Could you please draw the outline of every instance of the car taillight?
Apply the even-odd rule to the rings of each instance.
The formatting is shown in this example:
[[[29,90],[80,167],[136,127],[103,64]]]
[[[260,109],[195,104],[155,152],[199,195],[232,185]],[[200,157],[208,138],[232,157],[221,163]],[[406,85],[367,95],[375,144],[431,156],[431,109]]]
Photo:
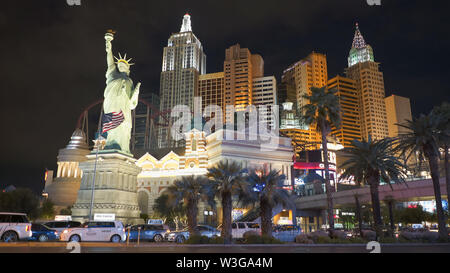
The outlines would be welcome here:
[[[26,228],[26,232],[27,232],[31,230],[31,226],[29,225],[27,225]]]

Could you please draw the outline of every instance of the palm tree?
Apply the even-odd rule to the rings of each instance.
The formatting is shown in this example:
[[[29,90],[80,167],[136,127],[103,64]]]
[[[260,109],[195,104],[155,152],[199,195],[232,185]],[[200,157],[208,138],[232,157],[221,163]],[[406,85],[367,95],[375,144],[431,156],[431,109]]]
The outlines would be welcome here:
[[[392,181],[399,183],[404,181],[405,172],[406,166],[396,158],[394,150],[392,146],[393,142],[390,138],[372,141],[370,135],[368,140],[359,141],[355,139],[352,142],[352,146],[344,149],[344,152],[348,158],[340,167],[345,170],[340,179],[355,177],[354,180],[359,184],[364,184],[370,186],[371,201],[372,205],[374,223],[377,236],[381,236],[381,232],[382,222],[378,189],[380,184],[381,179],[390,185]]]
[[[448,236],[445,223],[445,216],[443,211],[439,179],[439,169],[438,165],[439,151],[439,119],[431,113],[427,115],[423,114],[412,120],[408,120],[403,124],[396,124],[399,126],[407,129],[407,132],[399,134],[398,139],[398,145],[397,149],[401,151],[405,155],[407,160],[414,152],[418,154],[420,160],[422,160],[424,156],[428,161],[432,179],[435,197],[439,229],[440,239],[447,240]]]
[[[444,101],[440,106],[436,107],[432,110],[432,115],[436,117],[439,121],[437,126],[439,139],[438,137],[440,146],[444,149],[444,167],[446,179],[447,196],[448,204],[450,204],[450,168],[449,160],[450,154],[449,156],[450,140],[450,104]],[[450,213],[450,205],[447,207]]]
[[[261,229],[263,235],[272,236],[272,209],[279,204],[286,206],[291,206],[292,204],[290,197],[287,191],[282,188],[286,177],[277,170],[272,170],[268,172],[262,170],[252,170],[247,178],[253,190],[253,194],[254,200],[259,202],[260,208]]]
[[[329,166],[328,158],[327,139],[328,134],[331,132],[332,127],[339,128],[341,123],[339,99],[336,95],[337,90],[329,90],[325,87],[320,88],[312,87],[311,90],[311,95],[306,95],[303,97],[310,102],[303,107],[303,114],[302,118],[306,124],[313,126],[315,125],[317,129],[321,134],[325,172],[325,179],[328,211],[327,212],[330,229],[334,229],[334,219],[332,194],[332,188],[330,183]]]
[[[181,179],[176,180],[173,185],[169,186],[166,190],[166,194],[168,195],[168,203],[174,207],[181,203],[185,204],[188,225],[188,229],[191,234],[195,234],[197,225],[198,205],[199,201],[203,201],[208,202],[213,206],[212,193],[211,188],[206,177],[202,176],[182,176]]]
[[[394,212],[393,208],[395,203],[395,199],[391,196],[386,196],[384,200],[387,205],[388,205],[389,217],[390,226],[391,232],[392,237],[394,234],[395,229]]]
[[[168,194],[164,191],[159,197],[155,199],[155,204],[154,202],[153,209],[156,216],[164,219],[164,222],[168,221],[172,221],[176,226],[176,230],[180,230],[180,224],[186,223],[186,209],[182,202],[174,206],[173,204],[169,204],[169,198]]]
[[[221,200],[222,210],[222,226],[221,235],[227,245],[231,242],[232,208],[232,200],[233,196],[238,196],[238,200],[251,193],[250,192],[249,185],[245,177],[247,170],[242,167],[243,166],[235,161],[222,160],[214,167],[208,169],[207,177],[211,179],[213,190],[217,198]]]

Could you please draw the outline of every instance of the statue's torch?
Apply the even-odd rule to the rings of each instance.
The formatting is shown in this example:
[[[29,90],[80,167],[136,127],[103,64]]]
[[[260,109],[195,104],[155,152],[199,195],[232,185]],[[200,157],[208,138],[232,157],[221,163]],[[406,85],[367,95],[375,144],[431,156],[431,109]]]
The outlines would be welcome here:
[[[107,30],[107,32],[104,37],[106,41],[107,41],[111,42],[114,38],[115,31],[110,29],[111,30]]]

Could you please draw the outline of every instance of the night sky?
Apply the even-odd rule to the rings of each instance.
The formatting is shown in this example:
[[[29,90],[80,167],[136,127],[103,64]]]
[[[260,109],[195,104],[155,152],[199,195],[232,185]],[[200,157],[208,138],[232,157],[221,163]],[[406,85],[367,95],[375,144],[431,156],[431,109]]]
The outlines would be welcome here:
[[[158,93],[163,49],[171,33],[179,32],[183,15],[187,12],[191,15],[193,31],[200,40],[207,56],[207,73],[222,71],[225,49],[236,43],[264,57],[266,75],[275,75],[279,81],[283,69],[314,51],[327,54],[329,78],[343,73],[354,34],[354,23],[358,22],[365,41],[373,47],[375,58],[384,73],[386,95],[396,94],[411,98],[413,114],[428,112],[433,106],[450,99],[449,84],[450,45],[448,12],[450,1],[381,0],[381,6],[370,6],[363,0],[226,1],[212,0],[205,1],[93,0],[81,0],[81,6],[69,6],[65,0],[16,1],[8,0],[1,3],[0,11],[1,93],[2,145],[0,189],[10,184],[31,188],[37,192],[43,191],[44,183],[43,176],[45,168],[56,170],[56,157],[59,149],[65,147],[75,127],[78,117],[86,106],[104,96],[106,66],[104,32],[111,28],[117,31],[113,45],[113,54],[126,52],[136,65],[132,66],[131,75],[134,82],[142,82],[141,91]]]

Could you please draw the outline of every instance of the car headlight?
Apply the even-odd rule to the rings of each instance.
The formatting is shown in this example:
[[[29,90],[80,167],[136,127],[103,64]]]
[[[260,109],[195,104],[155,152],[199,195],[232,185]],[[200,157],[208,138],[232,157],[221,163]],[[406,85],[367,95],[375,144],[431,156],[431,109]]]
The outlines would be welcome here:
[[[69,230],[65,229],[63,232],[63,234],[65,234],[69,232]]]

